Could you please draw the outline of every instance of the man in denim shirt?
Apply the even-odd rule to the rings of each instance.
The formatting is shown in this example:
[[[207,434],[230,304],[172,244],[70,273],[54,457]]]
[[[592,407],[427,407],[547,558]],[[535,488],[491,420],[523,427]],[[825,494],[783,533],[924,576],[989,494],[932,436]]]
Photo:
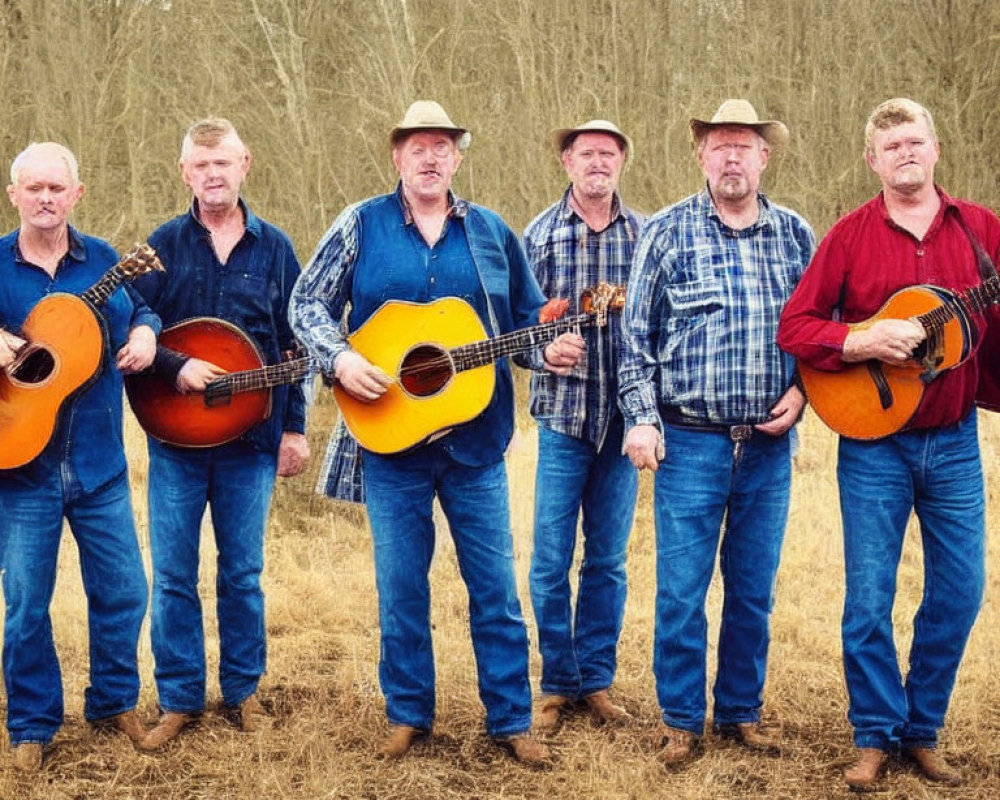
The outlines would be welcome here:
[[[779,732],[760,723],[774,586],[789,504],[793,426],[801,414],[805,398],[794,382],[794,362],[778,349],[775,339],[779,315],[814,251],[814,235],[798,214],[776,205],[758,191],[772,148],[786,142],[789,132],[781,122],[761,120],[746,100],[727,100],[710,121],[690,120],[698,161],[707,182],[703,190],[649,218],[637,246],[624,318],[626,353],[621,365],[619,397],[626,424],[625,449],[636,467],[654,470],[657,573],[654,672],[662,719],[660,761],[673,766],[691,758],[706,717],[706,620],[704,606],[718,549],[724,594],[714,695],[714,726],[721,735],[732,736],[750,748],[775,750]]]
[[[106,335],[100,369],[89,386],[65,401],[49,443],[38,456],[23,466],[0,472],[0,565],[5,603],[3,669],[7,699],[7,726],[17,769],[34,772],[41,767],[44,749],[63,722],[62,683],[49,615],[64,516],[77,543],[87,604],[90,645],[90,681],[85,700],[85,718],[119,728],[138,744],[147,733],[133,710],[140,694],[136,646],[147,603],[147,585],[134,524],[122,435],[122,373],[139,371],[152,363],[160,322],[139,297],[126,288],[118,288],[99,309]],[[24,341],[17,335],[37,303],[54,293],[82,294],[96,284],[119,260],[109,243],[77,232],[66,220],[83,192],[74,155],[60,144],[32,144],[13,161],[8,193],[20,216],[20,228],[0,240],[0,367],[9,367]],[[0,420],[19,410],[0,408]],[[8,446],[0,423],[0,449]]]
[[[434,550],[433,498],[436,494],[448,519],[470,600],[470,624],[488,732],[524,763],[541,766],[549,761],[548,749],[529,734],[531,718],[527,636],[516,591],[504,453],[513,431],[513,391],[509,367],[503,359],[496,366],[496,386],[489,405],[478,417],[444,436],[392,456],[362,450],[364,483],[355,474],[362,464],[350,439],[335,432],[325,470],[333,495],[355,499],[363,488],[373,539],[381,634],[379,675],[391,731],[380,751],[386,756],[401,756],[431,729],[435,708],[434,666],[429,615],[430,589],[428,575]],[[449,188],[469,139],[467,130],[453,124],[439,103],[418,100],[389,135],[400,181],[396,191],[350,206],[333,223],[295,288],[289,317],[299,338],[349,395],[364,402],[378,403],[393,379],[350,347],[340,322],[349,303],[347,326],[353,332],[388,300],[424,303],[443,297],[462,297],[474,310],[493,337],[534,323],[544,302],[516,236],[494,212],[455,197]],[[543,350],[549,368],[565,372],[580,358],[582,339],[566,333]]]
[[[556,730],[563,715],[581,701],[597,722],[627,722],[631,715],[610,700],[608,690],[614,678],[627,590],[625,559],[637,490],[637,471],[622,451],[623,427],[617,404],[617,369],[621,345],[621,317],[619,308],[608,314],[606,326],[584,328],[588,357],[565,377],[546,371],[534,372],[531,381],[531,412],[538,424],[538,461],[535,492],[534,543],[530,575],[530,587],[542,658],[542,700],[536,722],[542,730]],[[527,256],[544,295],[569,300],[569,314],[579,314],[583,294],[602,284],[624,291],[635,244],[644,217],[623,205],[618,190],[621,171],[632,154],[631,141],[609,120],[592,120],[577,127],[553,131],[553,142],[571,182],[560,200],[541,213],[527,227],[524,237]],[[581,508],[583,531],[583,554],[574,616],[569,580]]]
[[[142,747],[154,751],[172,739],[204,709],[206,682],[203,624],[197,586],[201,519],[210,504],[218,557],[217,597],[220,646],[219,679],[224,705],[236,711],[241,729],[251,732],[267,721],[255,692],[266,667],[266,636],[263,593],[260,586],[265,529],[275,476],[294,476],[304,468],[307,458],[304,393],[300,384],[273,388],[271,415],[235,441],[207,448],[179,448],[148,438],[150,466],[148,489],[153,576],[151,633],[161,717]],[[290,241],[282,231],[256,216],[239,194],[252,158],[231,123],[223,119],[206,119],[192,124],[184,138],[180,163],[182,177],[194,194],[190,210],[159,227],[149,238],[165,265],[167,273],[146,276],[135,285],[168,326],[197,316],[226,319],[251,336],[267,364],[277,364],[296,344],[287,320],[287,304],[300,268]],[[160,350],[155,367],[169,376],[179,392],[199,392],[223,371],[210,362]]]

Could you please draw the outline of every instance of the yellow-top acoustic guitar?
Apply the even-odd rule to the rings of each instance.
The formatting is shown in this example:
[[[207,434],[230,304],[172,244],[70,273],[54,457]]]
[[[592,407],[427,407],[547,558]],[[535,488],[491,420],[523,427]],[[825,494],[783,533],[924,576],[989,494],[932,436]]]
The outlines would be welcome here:
[[[456,426],[474,419],[488,406],[495,388],[495,360],[544,345],[559,334],[587,325],[605,325],[609,308],[620,308],[624,301],[624,290],[604,284],[584,298],[585,313],[488,338],[477,312],[461,298],[445,297],[426,304],[401,301],[386,301],[348,340],[352,348],[395,380],[382,397],[370,404],[357,400],[335,383],[333,392],[348,429],[365,449],[383,454],[400,452],[443,435]]]

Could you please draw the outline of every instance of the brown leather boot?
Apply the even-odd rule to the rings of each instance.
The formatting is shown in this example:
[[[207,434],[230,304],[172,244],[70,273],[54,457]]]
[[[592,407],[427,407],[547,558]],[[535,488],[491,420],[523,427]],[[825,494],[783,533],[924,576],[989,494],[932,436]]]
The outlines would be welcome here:
[[[586,696],[584,701],[588,708],[593,722],[600,724],[607,724],[626,725],[634,719],[624,708],[613,703],[610,699],[608,690],[604,689]]]
[[[43,744],[34,742],[26,742],[16,746],[13,750],[13,763],[16,770],[25,773],[33,773],[37,772],[41,769],[43,761]]]
[[[696,737],[692,732],[671,727],[661,722],[657,730],[660,749],[657,758],[661,763],[667,766],[677,766],[691,760],[695,753]]]
[[[750,749],[762,751],[776,752],[780,751],[781,741],[781,732],[779,726],[765,725],[758,721],[741,723],[719,725],[716,730],[722,738],[734,739]]]
[[[179,735],[183,729],[195,721],[196,716],[188,713],[167,711],[162,714],[157,723],[137,746],[141,750],[149,752],[159,750]]]
[[[252,694],[237,706],[238,727],[241,731],[250,733],[269,728],[273,721],[259,701],[256,694]]]
[[[535,728],[541,733],[546,734],[556,732],[561,724],[563,711],[571,702],[570,698],[559,695],[543,695],[535,719]]]
[[[844,778],[850,788],[860,791],[869,791],[875,788],[888,757],[885,751],[875,748],[859,748],[857,752],[857,758],[854,764],[844,772]]]
[[[904,749],[904,753],[917,764],[920,770],[926,778],[932,781],[954,786],[962,783],[963,779],[961,773],[949,764],[945,759],[936,749],[927,747],[912,747]]]
[[[111,717],[108,721],[109,725],[125,734],[131,741],[133,745],[137,747],[141,744],[148,734],[147,730],[136,711],[133,709]]]
[[[380,755],[387,758],[399,758],[405,755],[416,742],[426,737],[426,731],[415,727],[403,725],[391,725],[389,734],[383,741],[377,750]]]
[[[546,768],[552,766],[552,757],[549,748],[535,737],[529,734],[520,734],[505,738],[503,742],[517,761],[527,766],[537,768]]]

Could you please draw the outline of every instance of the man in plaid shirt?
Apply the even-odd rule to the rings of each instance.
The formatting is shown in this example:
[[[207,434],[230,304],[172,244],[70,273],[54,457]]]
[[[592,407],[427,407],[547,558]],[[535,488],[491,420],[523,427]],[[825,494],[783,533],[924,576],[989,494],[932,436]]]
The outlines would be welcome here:
[[[727,100],[710,121],[691,119],[696,154],[707,184],[701,191],[649,218],[638,242],[623,321],[626,349],[619,369],[619,401],[626,421],[625,449],[635,466],[656,471],[654,496],[657,551],[657,583],[654,672],[662,719],[660,761],[673,766],[691,758],[706,719],[706,619],[704,607],[722,531],[720,563],[724,592],[712,720],[719,735],[731,736],[751,748],[773,750],[780,745],[777,730],[760,724],[773,592],[789,502],[793,426],[801,414],[805,398],[794,382],[794,361],[776,347],[776,331],[781,310],[805,269],[816,244],[810,227],[798,214],[774,204],[757,190],[772,149],[788,140],[787,128],[780,122],[759,120],[753,106],[744,100]]]
[[[637,472],[622,451],[623,421],[617,406],[617,369],[621,348],[621,314],[612,311],[605,325],[585,327],[586,357],[567,375],[535,371],[531,383],[531,412],[537,421],[539,434],[533,552],[530,573],[530,588],[542,656],[541,701],[535,724],[542,730],[555,731],[564,713],[582,705],[599,722],[626,722],[631,716],[609,699],[608,688],[613,682],[627,587],[625,560],[637,489]],[[553,142],[571,182],[561,198],[528,225],[523,239],[530,263],[545,296],[569,300],[571,313],[580,313],[581,294],[602,284],[624,288],[643,216],[623,205],[617,189],[621,172],[632,152],[631,141],[609,120],[592,120],[577,127],[553,131]],[[583,533],[583,556],[574,618],[569,579],[581,509]]]

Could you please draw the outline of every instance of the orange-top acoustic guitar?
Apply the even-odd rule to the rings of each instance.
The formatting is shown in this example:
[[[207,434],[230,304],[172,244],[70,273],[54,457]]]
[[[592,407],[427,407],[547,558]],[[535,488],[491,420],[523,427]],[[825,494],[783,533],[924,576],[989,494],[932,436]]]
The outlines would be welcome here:
[[[394,379],[385,394],[373,403],[360,402],[334,383],[333,392],[347,427],[364,448],[382,454],[399,452],[444,435],[456,426],[474,419],[486,408],[494,393],[496,359],[542,346],[557,335],[587,325],[605,325],[608,311],[620,309],[624,303],[624,288],[601,283],[582,297],[583,314],[548,322],[489,338],[476,311],[461,298],[447,297],[424,304],[399,301],[386,301],[348,340],[351,347]]]
[[[97,310],[123,282],[163,267],[152,248],[139,244],[89,289],[80,296],[64,293],[53,293],[40,300],[29,313],[19,333],[24,342],[13,361],[0,371],[0,469],[13,469],[27,464],[39,455],[51,439],[60,410],[68,399],[86,388],[94,379],[100,367],[105,345],[105,333]]]
[[[218,318],[200,317],[183,321],[167,328],[161,334],[158,345],[210,362],[226,370],[226,374],[210,382],[203,393],[180,394],[173,383],[151,370],[125,377],[125,387],[133,412],[144,430],[158,440],[172,445],[195,448],[216,446],[233,440],[271,415],[271,387],[300,380],[314,369],[314,360],[308,357],[294,359],[267,366],[255,342],[237,326]]]
[[[851,365],[839,371],[816,370],[799,361],[798,368],[809,402],[818,415],[831,429],[849,438],[868,440],[890,435],[904,428],[917,411],[926,386],[942,372],[963,364],[974,350],[977,334],[972,315],[980,312],[1000,298],[1000,277],[994,277],[962,293],[928,285],[908,287],[893,294],[876,314],[868,319],[850,326],[852,330],[865,330],[881,319],[912,319],[925,329],[927,336],[906,364],[897,367],[874,359]]]

